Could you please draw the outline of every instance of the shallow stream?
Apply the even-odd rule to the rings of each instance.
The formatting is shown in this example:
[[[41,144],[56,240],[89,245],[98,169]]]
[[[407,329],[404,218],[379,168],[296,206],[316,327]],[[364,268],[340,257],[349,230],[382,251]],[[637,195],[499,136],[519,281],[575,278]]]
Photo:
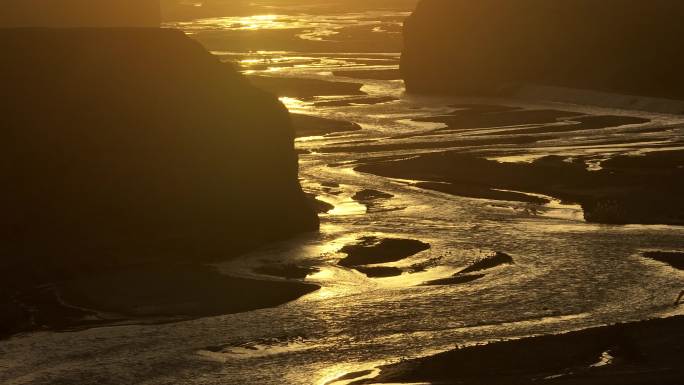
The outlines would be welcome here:
[[[234,52],[218,49],[214,52],[223,60],[240,61],[247,74],[359,82],[370,96],[391,96],[399,100],[373,105],[314,107],[316,101],[346,99],[345,95],[304,100],[282,97],[282,101],[294,112],[357,122],[364,130],[322,137],[299,138],[296,147],[311,152],[300,157],[303,188],[336,207],[322,218],[321,232],[267,247],[220,266],[223,271],[236,275],[255,276],[251,269],[266,262],[312,265],[321,270],[305,279],[323,286],[319,291],[277,308],[169,324],[121,326],[66,333],[40,332],[11,339],[0,345],[0,377],[2,384],[290,384],[341,385],[350,381],[340,377],[373,377],[376,365],[486,341],[560,332],[622,321],[648,319],[678,311],[670,306],[684,285],[684,274],[664,264],[642,258],[643,250],[684,250],[684,228],[667,226],[606,226],[585,223],[579,206],[556,202],[531,208],[530,204],[464,198],[416,188],[411,182],[355,173],[352,162],[369,156],[410,155],[429,150],[401,150],[369,154],[349,152],[328,154],[319,150],[341,142],[376,140],[383,144],[392,135],[440,128],[440,124],[414,122],[410,119],[450,112],[453,104],[471,103],[568,110],[590,114],[643,116],[652,119],[651,126],[673,125],[670,131],[644,132],[639,125],[563,134],[558,138],[522,146],[468,148],[505,161],[525,161],[549,154],[568,156],[591,155],[599,162],[612,154],[635,153],[680,147],[684,117],[521,100],[466,100],[405,96],[401,80],[360,80],[332,75],[335,70],[398,69],[398,52],[334,52],[336,45],[331,44],[332,52],[270,51]],[[366,27],[367,36],[397,33],[393,27],[406,13],[399,9],[381,23],[377,13],[327,15],[323,18],[299,14],[205,20],[181,25],[201,39],[209,33],[213,42],[240,29],[297,29],[296,37],[324,42],[342,38],[352,19],[355,28]],[[338,266],[339,249],[363,236],[416,239],[431,244],[431,249],[389,266],[405,267],[430,261],[428,270],[389,278],[369,278],[354,270]],[[495,267],[485,278],[467,284],[447,286],[419,286],[424,281],[447,277],[468,265],[473,259],[497,250],[512,255],[515,265]],[[375,189],[395,196],[369,208],[350,197],[362,189]],[[508,127],[449,132],[443,135],[402,140],[439,141],[512,129]],[[601,144],[610,138],[625,138],[626,144]]]

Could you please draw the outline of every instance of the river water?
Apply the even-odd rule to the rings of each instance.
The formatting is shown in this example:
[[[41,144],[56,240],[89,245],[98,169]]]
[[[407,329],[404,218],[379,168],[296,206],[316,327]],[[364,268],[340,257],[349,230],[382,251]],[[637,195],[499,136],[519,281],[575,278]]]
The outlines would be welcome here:
[[[608,226],[584,223],[580,207],[556,202],[530,210],[529,204],[463,198],[415,188],[411,182],[356,173],[350,163],[369,156],[411,155],[420,151],[395,151],[370,154],[349,152],[326,154],[319,149],[342,142],[376,140],[382,144],[391,135],[434,129],[440,124],[418,123],[410,119],[450,112],[454,103],[482,103],[535,108],[552,108],[589,113],[640,116],[652,119],[647,125],[673,127],[651,134],[633,126],[574,133],[526,146],[507,147],[508,153],[495,155],[502,161],[523,161],[548,154],[591,155],[598,160],[616,153],[636,153],[681,147],[681,117],[660,114],[521,100],[467,100],[406,96],[402,81],[358,80],[332,75],[334,70],[398,69],[399,52],[380,52],[365,48],[362,53],[341,51],[331,42],[331,51],[230,51],[218,42],[216,47],[206,44],[223,60],[240,61],[247,74],[364,82],[362,90],[373,96],[393,96],[399,100],[380,104],[314,108],[313,102],[350,98],[344,95],[307,100],[281,98],[293,112],[353,121],[365,128],[361,131],[324,137],[299,138],[296,147],[310,152],[300,157],[302,185],[336,207],[322,218],[321,232],[267,247],[220,266],[222,270],[233,275],[254,276],[251,268],[264,262],[312,264],[321,270],[305,279],[323,286],[319,291],[277,308],[162,325],[134,325],[92,329],[67,333],[41,332],[14,338],[0,344],[0,377],[2,384],[347,384],[349,380],[336,380],[352,372],[358,378],[375,376],[377,365],[486,341],[565,331],[629,320],[637,320],[677,313],[671,305],[684,284],[684,275],[666,265],[640,257],[643,250],[684,250],[684,228],[667,226]],[[318,42],[335,41],[350,26],[367,28],[380,39],[396,39],[394,26],[407,14],[400,9],[378,22],[377,12],[313,16],[304,14],[264,15],[254,18],[220,18],[175,25],[214,42],[241,30],[290,29],[295,39]],[[431,249],[393,265],[403,267],[434,259],[434,266],[426,271],[377,280],[338,265],[340,247],[368,236],[417,239],[431,244]],[[486,278],[465,285],[445,286],[418,286],[428,280],[450,276],[474,259],[493,251],[503,251],[514,257],[515,265],[493,269]],[[361,189],[374,189],[393,194],[394,198],[370,209],[350,198]],[[490,129],[449,133],[441,137],[415,139],[437,141],[499,130]],[[602,139],[624,138],[628,144],[605,144]],[[339,189],[322,186],[331,182],[339,184]],[[467,151],[491,151],[487,146]]]

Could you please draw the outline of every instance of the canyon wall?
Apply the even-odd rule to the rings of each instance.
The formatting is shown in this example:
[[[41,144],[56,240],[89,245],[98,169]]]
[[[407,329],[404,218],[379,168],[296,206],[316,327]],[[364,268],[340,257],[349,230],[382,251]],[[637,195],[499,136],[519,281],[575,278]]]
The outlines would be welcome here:
[[[0,29],[0,75],[4,95],[1,110],[3,131],[1,173],[3,183],[0,225],[0,268],[6,272],[25,267],[34,273],[79,272],[143,263],[165,261],[203,261],[232,256],[268,242],[318,228],[318,219],[307,203],[299,185],[297,157],[293,147],[293,134],[288,112],[274,96],[254,88],[230,66],[221,63],[196,42],[175,29]]]
[[[684,27],[684,2],[667,0],[556,0],[422,0],[405,25],[405,50],[402,60],[402,70],[409,92],[463,95],[486,95],[506,93],[521,85],[531,84],[593,90],[605,92],[684,100]]]

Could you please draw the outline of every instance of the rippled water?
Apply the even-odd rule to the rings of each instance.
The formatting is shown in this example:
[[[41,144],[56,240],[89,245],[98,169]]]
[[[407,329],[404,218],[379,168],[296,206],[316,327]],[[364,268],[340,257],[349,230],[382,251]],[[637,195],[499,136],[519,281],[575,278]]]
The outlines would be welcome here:
[[[399,33],[402,24],[399,18],[408,16],[409,12],[372,11],[374,12],[366,12],[331,15],[309,15],[305,14],[293,15],[284,15],[276,14],[249,16],[225,17],[212,18],[186,22],[172,23],[171,27],[182,29],[191,34],[204,31],[245,31],[268,30],[302,30],[295,35],[300,39],[320,41],[334,39],[344,28],[355,27],[371,27],[373,32],[380,33]]]
[[[345,384],[348,380],[334,381],[349,373],[373,377],[376,365],[474,343],[570,330],[614,322],[649,318],[675,312],[670,306],[684,285],[684,275],[668,266],[639,257],[642,250],[684,250],[684,228],[665,226],[607,226],[584,223],[580,207],[556,202],[530,211],[528,204],[462,198],[416,188],[409,182],[356,173],[348,163],[370,155],[349,153],[324,154],[316,151],[334,143],[373,139],[385,142],[390,135],[434,129],[438,125],[410,120],[452,110],[450,104],[466,102],[553,108],[590,113],[647,116],[654,126],[682,124],[684,119],[674,116],[517,100],[461,100],[404,96],[402,81],[368,80],[362,89],[372,96],[396,96],[399,100],[379,105],[313,108],[314,100],[282,99],[292,111],[358,122],[365,130],[341,135],[298,139],[298,148],[312,151],[300,159],[304,187],[337,207],[322,217],[322,231],[261,249],[220,267],[233,275],[253,276],[252,267],[264,260],[313,264],[321,270],[305,280],[320,284],[323,289],[278,308],[163,325],[135,325],[93,329],[70,333],[37,333],[15,338],[0,344],[0,379],[3,384]],[[585,133],[569,133],[525,147],[510,148],[507,155],[496,155],[501,161],[524,161],[548,154],[596,156],[597,161],[614,153],[635,153],[680,147],[681,127],[649,134],[632,127],[611,128]],[[332,80],[336,69],[397,69],[399,54],[382,52],[313,54],[298,52],[230,52],[226,50],[214,52],[225,60],[240,61],[247,73]],[[402,267],[438,258],[438,265],[429,271],[376,280],[337,265],[339,248],[365,235],[419,239],[432,245],[431,249],[393,265]],[[305,25],[313,32],[299,36],[332,36],[326,32],[347,24],[352,15],[326,15],[319,27],[308,14],[247,19],[228,18],[207,20],[182,25],[190,30],[209,28],[231,32],[235,29],[252,27],[252,20],[277,29],[280,22]],[[432,287],[416,286],[425,281],[450,276],[478,256],[493,251],[503,251],[514,257],[515,265],[495,269],[486,278],[465,285]],[[355,192],[370,187],[396,196],[372,211],[350,198]],[[448,133],[447,138],[490,133],[503,128]],[[595,144],[606,138],[628,138],[629,144]],[[409,156],[417,151],[396,151],[371,154],[375,156],[403,154]],[[324,182],[340,183],[337,189],[324,189]],[[406,140],[445,140],[445,136]],[[468,149],[487,153],[490,148]],[[344,95],[324,99],[344,99]]]

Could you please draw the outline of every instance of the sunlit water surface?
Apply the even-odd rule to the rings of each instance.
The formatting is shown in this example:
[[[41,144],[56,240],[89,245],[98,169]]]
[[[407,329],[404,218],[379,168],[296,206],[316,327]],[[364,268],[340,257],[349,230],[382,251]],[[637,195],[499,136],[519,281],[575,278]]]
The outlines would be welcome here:
[[[335,380],[351,372],[367,379],[377,374],[377,365],[475,343],[571,330],[621,321],[645,319],[679,312],[670,305],[684,285],[684,275],[667,266],[641,257],[642,250],[684,250],[684,228],[666,226],[606,226],[584,223],[580,207],[557,202],[531,209],[529,204],[461,198],[415,188],[411,182],[360,174],[347,165],[369,154],[322,154],[316,150],[335,143],[384,138],[396,134],[434,129],[439,125],[410,120],[452,110],[448,104],[469,102],[566,109],[591,113],[640,115],[654,119],[650,125],[673,125],[672,130],[645,134],[635,126],[566,134],[562,138],[511,149],[500,161],[527,161],[550,154],[595,156],[597,168],[609,154],[636,153],[680,147],[682,117],[587,107],[512,100],[454,100],[405,96],[402,81],[357,80],[333,77],[332,71],[340,69],[398,69],[398,52],[311,54],[299,52],[214,52],[223,60],[240,62],[246,73],[364,82],[363,90],[372,96],[394,96],[400,100],[377,105],[313,108],[314,101],[345,99],[344,95],[309,100],[281,99],[293,111],[360,123],[365,130],[341,135],[299,139],[297,146],[312,151],[300,160],[304,188],[337,207],[322,217],[321,233],[304,235],[291,241],[267,247],[220,266],[232,275],[253,276],[252,267],[265,261],[312,264],[321,270],[305,279],[323,286],[319,291],[277,308],[163,325],[99,328],[70,333],[39,333],[18,337],[0,344],[0,382],[8,384],[346,384],[350,380]],[[337,265],[340,248],[365,235],[419,239],[432,245],[432,249],[390,266],[404,267],[434,259],[438,262],[428,271],[375,280]],[[327,39],[356,19],[376,28],[376,14],[358,15],[271,15],[248,18],[221,18],[182,24],[189,32],[209,28],[217,30],[303,28],[301,39]],[[450,276],[477,257],[493,251],[503,251],[513,256],[516,264],[495,269],[484,279],[463,285],[430,287],[417,286],[428,280]],[[350,198],[356,191],[368,188],[391,193],[396,197],[371,210]],[[629,138],[629,144],[595,145],[606,137]],[[495,132],[496,128],[446,134],[448,138]],[[378,156],[417,153],[413,150],[372,154]],[[324,182],[339,182],[340,188],[324,189]],[[443,136],[407,140],[446,140]],[[215,293],[219,296],[240,293]]]

